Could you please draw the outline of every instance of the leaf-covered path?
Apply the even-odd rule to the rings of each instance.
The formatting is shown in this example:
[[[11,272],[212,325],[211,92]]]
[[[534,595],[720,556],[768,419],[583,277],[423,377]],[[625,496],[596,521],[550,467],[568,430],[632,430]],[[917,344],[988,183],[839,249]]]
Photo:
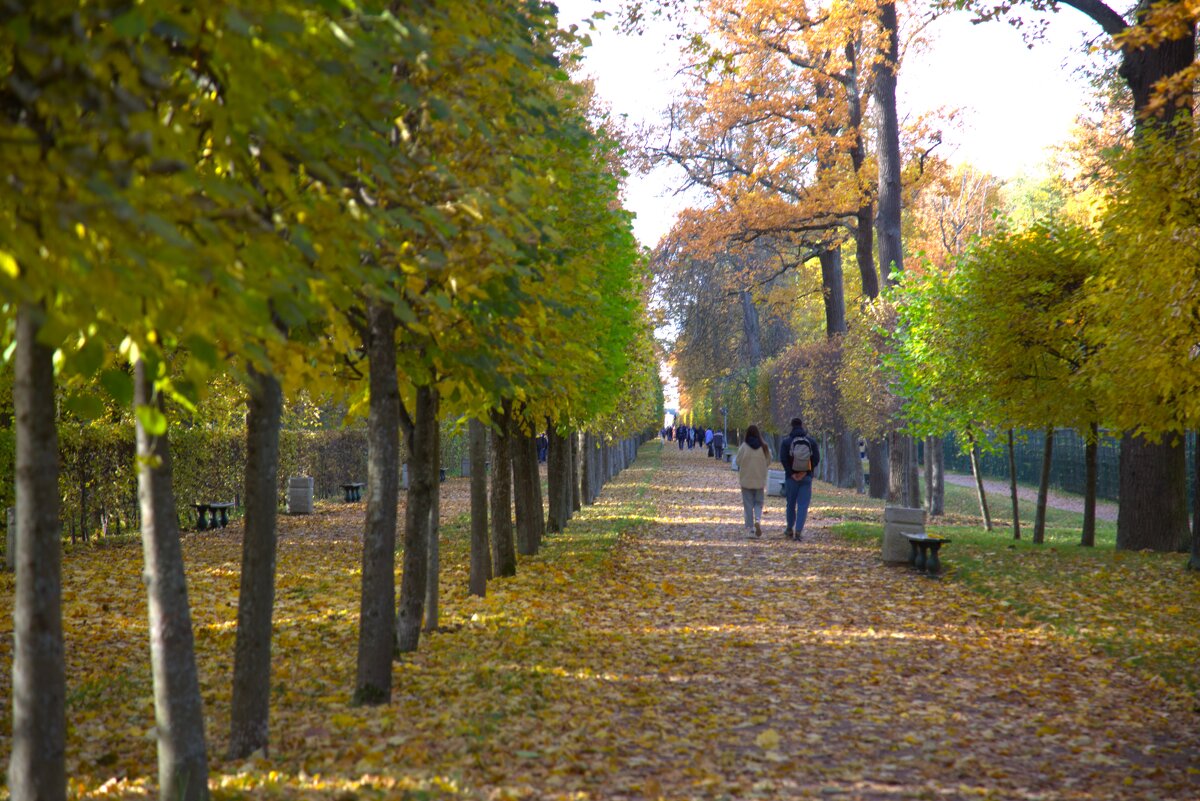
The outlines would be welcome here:
[[[1190,697],[985,602],[954,580],[932,581],[880,565],[877,550],[824,532],[819,503],[802,544],[781,538],[782,501],[769,498],[765,538],[745,540],[735,473],[701,454],[650,443],[636,462],[512,578],[491,581],[486,600],[466,596],[465,481],[445,484],[442,630],[423,637],[420,650],[396,664],[392,702],[379,708],[351,706],[361,551],[362,504],[324,504],[313,517],[282,518],[272,683],[271,752],[244,762],[225,759],[241,526],[187,536],[185,545],[215,799],[570,799],[1020,799],[1200,799],[1200,722]],[[154,725],[138,547],[67,553],[64,565],[68,676],[68,760],[72,797],[146,798],[154,795]],[[10,720],[0,712],[0,751],[7,751]],[[0,601],[11,603],[11,581],[0,575]],[[0,675],[0,695],[9,696],[8,671]],[[6,636],[0,657],[10,660]]]
[[[666,448],[646,499],[657,514],[653,527],[626,536],[605,582],[568,605],[582,636],[548,650],[547,715],[530,714],[521,731],[500,732],[499,740],[522,752],[528,781],[538,797],[567,790],[599,798],[1047,798],[1198,798],[1196,714],[1146,678],[1128,674],[1107,660],[1048,639],[1039,630],[988,612],[952,582],[933,582],[880,566],[875,552],[844,544],[817,528],[799,545],[779,537],[782,503],[770,501],[768,536],[758,541],[742,539],[740,498],[731,472],[698,453]]]

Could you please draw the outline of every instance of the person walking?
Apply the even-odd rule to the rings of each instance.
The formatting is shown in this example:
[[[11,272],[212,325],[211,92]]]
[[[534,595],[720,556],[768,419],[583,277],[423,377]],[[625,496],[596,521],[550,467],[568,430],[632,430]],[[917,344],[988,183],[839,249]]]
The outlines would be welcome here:
[[[737,453],[738,474],[744,509],[744,519],[747,538],[759,538],[762,533],[761,523],[768,471],[771,458],[769,447],[760,435],[757,425],[750,425],[747,430],[745,438]]]
[[[783,439],[780,450],[780,458],[785,473],[786,521],[785,537],[799,541],[807,518],[812,492],[813,472],[819,463],[820,457],[816,441],[806,432],[801,417],[794,417],[791,421],[791,432]]]

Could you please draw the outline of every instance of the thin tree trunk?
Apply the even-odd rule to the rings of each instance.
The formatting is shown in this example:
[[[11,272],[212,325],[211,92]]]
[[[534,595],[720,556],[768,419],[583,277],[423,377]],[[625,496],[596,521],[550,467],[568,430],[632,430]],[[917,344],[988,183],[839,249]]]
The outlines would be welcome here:
[[[153,433],[145,427],[143,418],[151,415],[136,415],[136,434],[144,564],[143,580],[147,587],[150,641],[156,719],[159,792],[160,801],[200,801],[208,798],[208,772],[203,713],[194,650],[194,641],[172,481],[172,464],[164,420],[162,433]],[[162,415],[161,396],[157,398],[145,364],[141,359],[135,365],[135,406]]]
[[[844,430],[836,435],[837,454],[835,482],[837,486],[843,488],[856,488],[861,480],[861,472],[860,463],[858,458],[857,439],[853,431]]]
[[[969,436],[970,450],[970,460],[972,472],[975,479],[978,500],[985,530],[989,532],[993,530],[986,494],[979,466],[978,447],[974,438]]]
[[[931,497],[931,516],[943,516],[945,511],[945,471],[944,438],[940,436],[932,438],[932,487],[930,491]]]
[[[515,507],[517,552],[521,555],[530,556],[537,553],[537,538],[536,519],[541,513],[541,508],[534,509],[534,485],[539,479],[535,450],[532,463],[530,459],[531,453],[529,445],[534,439],[514,423],[512,448],[513,492]]]
[[[1085,485],[1084,516],[1081,537],[1081,545],[1087,547],[1093,547],[1095,543],[1095,528],[1098,473],[1098,444],[1099,428],[1097,423],[1092,423],[1089,428],[1088,437],[1085,447]]]
[[[819,257],[822,275],[822,287],[826,324],[826,338],[832,338],[847,331],[842,262],[840,247],[820,253]]]
[[[575,430],[569,433],[571,471],[570,476],[571,484],[570,489],[572,514],[582,511],[582,502],[580,484],[580,479],[583,473],[580,462],[579,434]]]
[[[511,461],[509,450],[511,438],[511,402],[506,401],[501,411],[495,415],[495,428],[492,433],[493,452],[492,505],[491,511],[493,540],[496,557],[494,572],[496,576],[512,576],[516,574],[517,566],[513,539]]]
[[[430,510],[428,528],[428,575],[426,585],[424,612],[424,631],[431,632],[438,630],[440,614],[439,605],[440,583],[440,472],[441,433],[439,422],[435,419],[433,430],[434,437],[433,452],[434,460],[432,486],[430,492]]]
[[[355,703],[382,704],[390,701],[393,657],[395,650],[395,553],[400,474],[399,392],[396,373],[395,318],[392,309],[383,302],[370,305],[367,344],[369,363],[369,391],[367,503],[365,515]]]
[[[918,509],[922,508],[919,461],[918,454],[918,442],[916,438],[911,436],[906,436],[908,447],[908,458],[907,462],[908,474],[906,489],[908,493],[906,504],[909,508]]]
[[[53,363],[54,349],[37,341],[42,310],[23,302],[17,310],[13,399],[16,421],[16,518],[15,555],[16,588],[13,600],[12,733],[8,780],[12,801],[62,801],[66,796],[65,749],[65,670],[62,622],[61,539],[59,515],[59,477]]]
[[[1190,556],[1187,566],[1193,570],[1200,570],[1200,429],[1195,432],[1194,449],[1194,456],[1195,476],[1193,488],[1193,516],[1190,549]]]
[[[436,450],[439,399],[435,387],[428,385],[417,387],[414,413],[409,427],[410,479],[406,508],[403,569],[396,619],[396,652],[409,653],[417,650],[424,616],[424,602],[428,580],[430,529],[433,493],[438,480],[438,455]],[[401,416],[405,413],[402,405]]]
[[[1038,498],[1035,513],[1035,523],[1033,539],[1034,544],[1043,544],[1045,540],[1045,531],[1049,484],[1052,465],[1052,461],[1054,434],[1054,427],[1048,427],[1046,431],[1042,468],[1039,484]]]
[[[581,484],[583,493],[582,502],[586,505],[592,505],[595,501],[595,490],[593,485],[595,470],[592,456],[594,448],[593,437],[586,431],[583,435],[581,466],[582,472]]]
[[[924,470],[924,484],[926,491],[926,503],[925,503],[927,514],[932,518],[933,510],[934,494],[932,490],[933,478],[932,444],[935,438],[932,436],[926,436],[924,442],[925,457],[923,466]]]
[[[544,509],[537,449],[536,437],[532,433],[526,444],[529,453],[528,462],[531,466],[531,481],[530,488],[534,530],[534,544],[535,550],[539,550],[544,539],[546,531],[545,509]]]
[[[279,443],[282,409],[282,394],[279,382],[273,375],[260,373],[251,367],[247,401],[247,444],[244,474],[245,513],[231,708],[231,724],[228,758],[241,759],[260,749],[267,754],[269,742],[270,682],[272,623],[276,569]]]
[[[887,498],[890,484],[890,466],[887,445],[885,440],[868,440],[867,445],[868,462],[870,467],[868,493],[871,498],[882,499]]]
[[[1186,454],[1181,440],[1167,438],[1159,443],[1151,443],[1127,433],[1122,438],[1119,470],[1120,478],[1117,534],[1117,549],[1122,550],[1138,550],[1147,549],[1163,552],[1179,551],[1189,535],[1186,492]]]
[[[492,577],[491,554],[488,533],[488,496],[485,464],[487,452],[487,430],[484,423],[474,418],[469,423],[471,531],[469,593],[479,597],[485,597],[487,581]]]
[[[878,152],[878,210],[876,221],[879,255],[879,270],[885,284],[891,286],[897,283],[899,274],[903,267],[903,255],[901,225],[902,190],[901,179],[902,163],[899,138],[899,119],[896,94],[899,63],[899,28],[895,2],[887,0],[879,5],[879,24],[884,38],[883,57],[875,70],[875,93],[879,111]]]
[[[1018,492],[1017,469],[1015,455],[1015,436],[1014,431],[1011,427],[1008,431],[1008,442],[1007,446],[1010,478],[1010,492],[1013,514],[1013,539],[1021,540],[1019,496]]]

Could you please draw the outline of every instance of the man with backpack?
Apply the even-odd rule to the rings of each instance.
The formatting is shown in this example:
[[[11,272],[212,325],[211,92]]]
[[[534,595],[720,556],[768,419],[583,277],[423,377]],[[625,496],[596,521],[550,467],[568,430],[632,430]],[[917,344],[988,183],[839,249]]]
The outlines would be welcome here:
[[[785,475],[786,518],[787,528],[784,537],[799,541],[806,521],[812,493],[813,472],[821,460],[816,441],[805,431],[801,417],[791,419],[791,431],[782,441],[780,456]]]

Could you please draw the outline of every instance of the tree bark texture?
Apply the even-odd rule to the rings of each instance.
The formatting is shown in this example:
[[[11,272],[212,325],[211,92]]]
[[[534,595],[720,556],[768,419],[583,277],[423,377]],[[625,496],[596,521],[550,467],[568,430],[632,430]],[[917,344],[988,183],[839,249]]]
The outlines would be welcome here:
[[[546,419],[548,440],[547,455],[547,489],[548,505],[547,528],[548,532],[561,532],[565,526],[562,497],[566,483],[562,476],[565,469],[564,441],[559,436],[552,420]]]
[[[1200,431],[1195,432],[1194,451],[1195,478],[1193,488],[1193,517],[1188,567],[1193,570],[1200,570]]]
[[[194,641],[172,481],[172,468],[167,434],[154,435],[147,431],[139,417],[136,424],[139,505],[141,510],[145,584],[147,588],[151,658],[156,718],[159,790],[160,801],[198,801],[208,798],[208,770],[202,705],[194,651]],[[162,413],[161,397],[155,397],[145,363],[140,360],[134,365],[135,406],[153,408]]]
[[[1121,442],[1119,470],[1119,500],[1116,547],[1120,550],[1150,550],[1168,552],[1180,550],[1188,535],[1185,450],[1181,439],[1165,439],[1159,443],[1151,443],[1126,433]]]
[[[979,506],[984,525],[985,531],[992,531],[992,524],[985,490],[979,464],[978,447],[973,437],[970,440],[970,460],[972,472],[975,481]]]
[[[902,169],[896,89],[899,60],[899,28],[895,2],[883,2],[879,8],[879,22],[884,39],[884,58],[877,68],[875,76],[875,92],[879,111],[878,182],[878,211],[876,221],[881,277],[886,285],[895,285],[903,265],[903,252],[901,234],[901,211],[902,197],[901,174]]]
[[[888,454],[887,445],[884,440],[869,440],[867,444],[868,463],[870,463],[868,493],[871,498],[882,499],[887,498],[890,484],[890,460]]]
[[[498,577],[515,575],[517,569],[512,516],[512,477],[510,449],[511,435],[511,409],[507,401],[503,409],[496,413],[492,435],[493,461],[491,510],[493,543],[495,552],[494,574]]]
[[[752,293],[748,290],[740,290],[739,295],[743,320],[743,328],[747,350],[748,365],[752,367],[759,365],[763,359],[760,316],[754,303]]]
[[[439,479],[437,440],[439,398],[434,386],[417,387],[411,439],[408,443],[410,479],[406,508],[403,567],[396,621],[396,649],[399,654],[417,651],[424,615],[424,603],[428,580],[430,529],[433,494]]]
[[[920,477],[920,469],[917,437],[906,436],[909,453],[907,463],[909,473],[906,487],[908,494],[906,505],[910,508],[923,508]]]
[[[586,431],[583,435],[581,466],[582,475],[581,482],[583,496],[582,500],[584,504],[591,505],[595,502],[596,492],[594,487],[595,469],[593,453],[595,449],[593,436]]]
[[[366,704],[381,704],[390,701],[393,656],[395,651],[395,548],[400,476],[400,400],[396,373],[395,318],[392,309],[384,303],[374,303],[368,309],[369,328],[366,336],[369,363],[368,464],[366,516],[365,514],[355,702]]]
[[[534,529],[534,545],[535,551],[540,549],[546,533],[546,524],[541,485],[539,464],[537,456],[537,447],[536,438],[532,433],[525,443],[528,451],[528,462],[531,466],[531,480],[530,487],[531,507],[533,514],[532,522]]]
[[[535,509],[534,487],[540,478],[537,467],[536,452],[531,453],[529,445],[534,442],[534,437],[514,426],[512,446],[513,489],[516,525],[516,540],[517,550],[520,555],[530,556],[536,554],[538,537],[536,522],[542,511],[540,505]]]
[[[1021,539],[1017,467],[1015,456],[1015,438],[1014,431],[1010,428],[1008,432],[1008,441],[1007,445],[1010,479],[1010,496],[1012,505],[1013,521],[1013,537],[1016,541]]]
[[[472,418],[469,423],[469,434],[471,530],[469,593],[479,597],[485,597],[487,581],[492,577],[491,551],[489,542],[487,477],[485,466],[487,455],[487,428],[483,422]]]
[[[428,573],[425,591],[424,612],[424,631],[429,632],[436,631],[439,626],[440,611],[439,606],[440,582],[440,474],[441,432],[439,422],[435,419],[434,423],[433,468],[433,480],[430,492],[430,509],[428,527]]]
[[[1042,468],[1040,476],[1037,500],[1033,538],[1033,544],[1043,544],[1045,540],[1045,530],[1048,495],[1053,453],[1054,431],[1053,426],[1046,429]]]
[[[244,477],[245,511],[231,708],[231,723],[228,755],[230,759],[241,759],[260,749],[267,754],[269,741],[270,688],[273,608],[276,573],[279,441],[283,402],[280,384],[274,376],[251,369],[247,401],[247,447]]]
[[[7,785],[13,801],[62,801],[66,796],[65,749],[65,669],[61,601],[62,596],[58,448],[55,414],[53,349],[36,341],[41,325],[41,309],[25,302],[17,310],[13,398],[16,420],[16,512],[15,560],[16,584],[13,602],[12,735]]]
[[[1090,427],[1088,438],[1085,444],[1085,486],[1084,515],[1081,536],[1081,545],[1087,547],[1093,547],[1095,543],[1095,529],[1098,474],[1098,424],[1094,423]]]
[[[924,476],[924,485],[926,490],[925,507],[928,516],[932,516],[933,493],[932,492],[933,474],[932,443],[935,438],[927,435],[924,439],[924,450],[925,456],[923,464]]]
[[[919,509],[919,487],[911,486],[917,477],[912,451],[912,438],[899,432],[892,432],[889,436],[889,473],[888,502]]]
[[[579,433],[573,430],[569,435],[571,474],[570,473],[571,483],[570,487],[572,516],[582,510],[582,501],[580,484],[583,471],[580,461],[581,452],[579,444]]]
[[[930,516],[943,516],[945,511],[945,468],[944,439],[939,436],[931,437],[932,484],[929,491],[931,496],[930,509]]]
[[[842,260],[840,248],[824,251],[819,255],[822,277],[822,291],[824,302],[826,325],[826,338],[832,338],[847,331]]]

